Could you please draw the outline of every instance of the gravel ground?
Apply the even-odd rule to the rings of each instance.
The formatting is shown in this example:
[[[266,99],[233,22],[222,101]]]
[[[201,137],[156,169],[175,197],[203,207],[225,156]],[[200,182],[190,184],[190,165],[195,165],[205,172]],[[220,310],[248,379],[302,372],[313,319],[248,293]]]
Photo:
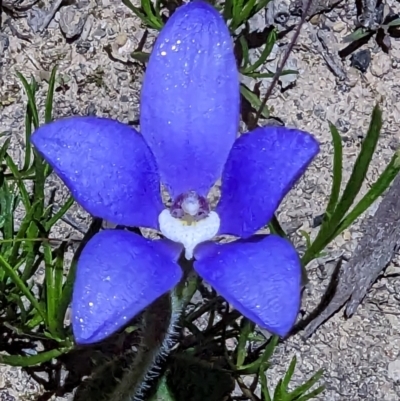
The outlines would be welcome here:
[[[392,49],[387,56],[372,40],[362,48],[371,50],[372,61],[364,74],[350,66],[349,58],[340,63],[347,78],[344,83],[339,81],[327,66],[317,46],[315,36],[319,27],[324,26],[329,37],[329,49],[333,54],[343,47],[342,39],[354,29],[355,3],[349,0],[343,8],[339,8],[304,25],[301,35],[290,61],[301,71],[295,84],[283,91],[276,89],[269,102],[275,116],[281,118],[287,125],[311,131],[321,143],[321,152],[300,183],[293,189],[280,208],[279,218],[286,226],[303,230],[314,236],[318,231],[313,220],[324,212],[331,186],[332,152],[328,122],[334,122],[338,126],[344,142],[344,180],[348,178],[368,126],[372,108],[379,100],[384,112],[384,126],[380,143],[373,161],[363,193],[382,171],[399,145],[398,127],[400,120],[400,87],[398,83],[400,63],[400,42],[392,39]],[[0,131],[11,130],[14,158],[21,160],[24,148],[23,141],[24,106],[26,99],[15,75],[17,69],[26,76],[32,74],[45,85],[38,95],[39,104],[43,106],[47,80],[52,66],[57,62],[61,77],[55,98],[55,117],[77,114],[94,114],[113,117],[125,122],[137,120],[139,92],[143,70],[129,59],[129,53],[137,47],[144,33],[137,18],[117,0],[79,2],[79,9],[74,6],[62,7],[42,34],[34,31],[40,21],[40,13],[29,12],[27,17],[13,22],[19,33],[30,36],[30,42],[13,35],[8,27],[3,30],[9,42],[4,50],[0,94],[0,100],[4,106],[0,118]],[[324,368],[327,391],[318,399],[328,401],[345,400],[394,401],[400,399],[400,316],[398,312],[400,285],[400,259],[396,259],[389,267],[370,292],[355,316],[346,321],[339,312],[306,341],[299,334],[289,339],[277,350],[273,358],[276,363],[269,372],[270,383],[275,383],[285,371],[292,357],[296,354],[298,365],[293,382],[298,385],[319,368]],[[310,264],[308,268],[311,281],[305,294],[304,310],[309,312],[317,305],[327,285],[329,276],[339,256],[344,253],[350,255],[362,234],[358,223],[343,233],[329,248],[327,256]],[[20,369],[0,366],[0,401],[35,399],[42,390],[40,385]],[[87,222],[87,215],[75,205],[72,211],[74,218],[84,226]],[[84,27],[75,39],[68,39],[60,33],[60,25],[67,36]],[[279,42],[278,58],[289,41],[290,35]],[[300,248],[304,244],[301,236],[295,233],[295,240]],[[264,79],[260,91],[264,93],[270,81]],[[153,34],[151,31],[145,47],[151,48]],[[57,233],[62,236],[68,228],[60,225]],[[400,5],[393,0],[390,4],[400,13]],[[60,182],[55,178],[51,184],[61,188]],[[377,209],[375,204],[368,213],[372,213]],[[63,189],[60,199],[68,195]],[[111,59],[105,49],[111,50]]]

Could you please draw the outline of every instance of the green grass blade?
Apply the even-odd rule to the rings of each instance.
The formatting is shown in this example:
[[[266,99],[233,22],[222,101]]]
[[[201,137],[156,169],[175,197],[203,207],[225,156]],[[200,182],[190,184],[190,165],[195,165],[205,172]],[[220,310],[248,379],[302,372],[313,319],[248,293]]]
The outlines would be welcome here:
[[[261,101],[257,96],[256,94],[255,94],[244,85],[242,83],[240,86],[240,91],[242,95],[250,104],[255,110],[258,110],[261,106]],[[268,109],[265,105],[264,107],[261,114],[264,118],[269,118],[270,114]]]
[[[368,36],[372,36],[373,32],[370,31],[363,28],[358,28],[357,30],[343,38],[342,40],[344,43],[348,43],[352,42],[357,41]]]
[[[322,225],[318,234],[312,245],[307,250],[303,256],[302,261],[305,266],[317,255],[325,248],[334,237],[333,236],[339,225],[353,203],[360,190],[365,178],[378,141],[382,124],[382,112],[377,104],[373,111],[369,128],[367,134],[355,163],[349,180],[345,188],[342,196],[336,207],[334,212],[326,223]]]
[[[373,110],[370,126],[365,139],[362,144],[360,152],[354,165],[352,173],[332,218],[333,223],[339,222],[350,208],[359,192],[366,176],[373,155],[376,148],[382,126],[382,113],[378,105]]]
[[[338,227],[334,234],[335,237],[347,228],[362,214],[376,201],[391,184],[400,171],[400,163],[397,161],[399,157],[396,153],[384,171],[366,194],[347,216],[343,220]]]
[[[153,11],[153,7],[151,1],[149,0],[141,0],[141,5],[146,15],[153,25],[154,28],[160,30],[163,26],[163,22],[157,18],[157,17]]]
[[[74,203],[74,199],[71,195],[68,199],[58,211],[45,223],[45,227],[46,231],[50,231],[50,230],[68,211],[73,204]]]
[[[39,126],[39,120],[37,108],[35,99],[34,90],[32,90],[32,86],[36,83],[33,80],[33,85],[31,86],[26,79],[20,72],[16,72],[17,75],[21,81],[28,98],[28,102],[30,109],[32,113],[32,120],[35,127],[36,128],[40,127]]]
[[[65,312],[60,309],[61,302],[63,290],[64,268],[64,258],[67,246],[67,242],[63,242],[60,247],[56,251],[56,256],[54,266],[54,285],[55,289],[54,292],[54,301],[56,308],[56,316],[55,314],[56,322],[56,327],[55,325],[56,332],[61,338],[65,338],[64,328],[64,324]]]
[[[242,10],[240,17],[240,24],[243,23],[247,22],[252,12],[257,0],[248,0]]]
[[[7,262],[0,254],[0,265],[13,282],[19,289],[23,295],[25,295],[32,305],[40,314],[45,320],[45,316],[46,317],[45,313],[34,296],[25,284],[21,279],[18,274]]]
[[[288,387],[291,380],[292,379],[295,368],[296,367],[297,359],[296,357],[293,357],[288,369],[286,372],[282,382],[282,385],[286,392],[288,389]]]
[[[0,150],[0,163],[2,163],[4,161],[7,154],[7,151],[9,147],[11,138],[7,138],[2,146]]]
[[[268,387],[268,384],[266,376],[264,372],[266,369],[263,368],[265,367],[261,367],[261,371],[260,374],[259,379],[261,386],[261,391],[263,399],[263,401],[272,401],[271,398]]]
[[[233,14],[233,0],[226,0],[224,4],[223,12],[223,16],[226,22],[232,18]]]
[[[150,53],[141,51],[135,51],[131,53],[131,57],[137,61],[143,64],[145,64],[149,61]]]
[[[64,338],[63,328],[64,314],[60,319],[59,312],[60,303],[62,295],[63,273],[64,254],[66,245],[63,243],[55,252],[55,257],[53,260],[53,251],[48,243],[43,243],[44,252],[45,272],[46,294],[47,318],[48,329],[54,338]]]
[[[340,194],[341,185],[342,181],[343,159],[343,149],[341,137],[336,127],[331,123],[329,123],[332,137],[332,141],[334,150],[333,167],[333,177],[332,184],[331,193],[327,208],[326,210],[326,214],[328,217],[332,215],[336,207]]]
[[[316,398],[317,396],[325,391],[325,386],[320,386],[320,387],[297,399],[294,401],[307,401]]]
[[[21,178],[20,173],[17,166],[15,164],[11,157],[7,154],[5,160],[6,158],[6,163],[11,172],[15,178],[20,194],[22,202],[26,210],[28,213],[31,207],[30,197],[28,192],[22,179]]]
[[[127,7],[138,17],[143,21],[141,22],[150,27],[154,26],[153,25],[152,22],[148,19],[146,15],[142,12],[140,8],[133,6],[133,5],[130,0],[122,0],[122,3]]]
[[[246,75],[252,73],[260,67],[266,62],[267,58],[270,54],[275,43],[276,43],[277,37],[277,32],[274,28],[269,34],[267,38],[267,43],[266,41],[265,47],[261,54],[259,59],[252,65],[246,68],[242,69],[242,74]]]
[[[249,335],[253,332],[254,328],[254,324],[248,320],[243,318],[242,323],[238,344],[236,349],[237,355],[236,365],[239,369],[242,366],[245,360],[246,356],[246,344],[248,340]]]
[[[244,36],[242,34],[239,38],[239,42],[241,46],[242,50],[242,59],[243,57],[242,64],[243,64],[242,68],[245,69],[249,64],[249,51],[248,44]]]
[[[20,248],[27,231],[33,220],[34,215],[36,207],[36,204],[33,204],[29,211],[25,215],[21,223],[17,235],[12,239],[14,240],[11,253],[9,260],[9,262],[12,266],[16,263],[19,253]]]
[[[253,73],[249,73],[245,74],[249,77],[254,78],[273,78],[275,75],[275,73],[267,73],[251,72]],[[298,75],[299,73],[299,71],[295,70],[284,70],[280,75],[280,76],[291,75]]]
[[[386,24],[385,25],[385,26],[390,27],[396,27],[400,26],[400,18],[397,18],[393,20]]]
[[[250,16],[251,17],[256,14],[261,10],[265,8],[268,4],[271,1],[269,0],[262,0],[258,2],[257,3]]]
[[[287,234],[286,233],[280,224],[279,221],[275,215],[274,215],[268,225],[271,232],[272,233],[280,236],[283,238],[287,238]]]
[[[306,393],[320,380],[323,375],[323,371],[324,370],[320,369],[308,380],[303,384],[295,389],[290,395],[291,395],[291,399],[294,400],[298,399],[300,397],[304,397],[305,393]]]
[[[70,345],[69,347],[65,347],[57,349],[53,349],[49,351],[42,352],[36,355],[29,356],[13,355],[0,355],[0,363],[5,364],[12,366],[23,367],[27,367],[37,365],[51,360],[58,357],[63,354],[69,352],[72,348]]]
[[[255,361],[249,364],[244,366],[237,370],[237,373],[241,375],[248,375],[257,374],[263,365],[266,370],[268,366],[268,362],[272,355],[277,345],[279,340],[279,336],[272,336],[265,348],[262,356]]]
[[[45,123],[48,123],[52,121],[53,103],[54,93],[56,78],[57,66],[55,66],[52,70],[48,85],[49,85],[45,104]]]
[[[14,212],[18,204],[18,196],[15,194],[6,180],[4,180],[0,189],[0,214],[2,229],[3,239],[7,240],[13,238],[14,234]],[[1,252],[4,256],[11,248],[11,244],[7,243],[3,243],[1,247]]]
[[[233,7],[232,8],[232,19],[230,27],[233,31],[237,29],[239,27],[240,23],[240,18],[242,11],[243,5],[243,1],[245,0],[232,0]]]
[[[46,298],[47,318],[46,324],[49,330],[52,334],[55,334],[55,328],[57,324],[56,317],[56,309],[55,300],[56,298],[54,294],[55,290],[54,278],[53,271],[53,265],[52,252],[51,248],[48,243],[43,243],[44,254],[45,272]]]
[[[42,207],[42,201],[41,199],[35,202],[35,212],[32,220],[27,230],[26,235],[27,241],[23,242],[23,247],[25,255],[25,263],[24,270],[21,277],[23,280],[25,282],[30,279],[32,275],[36,272],[41,259],[40,247],[41,243],[35,240],[40,237],[40,233],[37,220],[35,217],[37,214],[37,210]]]
[[[45,198],[44,191],[46,176],[46,168],[47,164],[42,158],[34,148],[34,162],[35,172],[34,187],[33,191],[34,193],[33,198],[34,202],[40,202],[36,210],[35,218],[40,221],[44,212],[44,202]]]
[[[32,114],[29,105],[26,106],[25,121],[25,144],[26,148],[25,151],[24,162],[22,170],[25,172],[30,169],[31,158],[32,152],[31,145],[32,123]]]
[[[285,393],[283,392],[282,379],[280,379],[275,389],[273,397],[273,401],[289,401],[285,399]]]

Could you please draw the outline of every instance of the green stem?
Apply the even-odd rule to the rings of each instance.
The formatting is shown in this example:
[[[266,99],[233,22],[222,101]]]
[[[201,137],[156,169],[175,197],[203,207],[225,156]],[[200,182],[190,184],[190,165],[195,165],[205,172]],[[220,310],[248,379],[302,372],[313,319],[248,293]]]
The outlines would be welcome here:
[[[134,365],[128,369],[115,390],[106,400],[119,401],[143,401],[148,390],[155,381],[160,378],[160,370],[176,341],[179,326],[182,314],[197,288],[198,277],[193,273],[191,261],[182,260],[181,265],[185,273],[185,277],[171,293],[160,298],[147,309],[144,315],[144,324],[143,331],[145,334],[140,347],[139,352],[134,361]]]

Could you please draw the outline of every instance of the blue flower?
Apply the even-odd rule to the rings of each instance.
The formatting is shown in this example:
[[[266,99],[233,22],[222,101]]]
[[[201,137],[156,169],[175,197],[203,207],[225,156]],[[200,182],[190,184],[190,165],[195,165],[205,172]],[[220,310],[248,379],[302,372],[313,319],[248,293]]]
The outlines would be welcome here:
[[[301,268],[299,257],[290,242],[275,235],[255,235],[256,231],[268,223],[284,197],[303,173],[319,150],[316,140],[309,134],[298,130],[279,127],[258,128],[237,138],[239,122],[239,77],[229,32],[222,18],[212,6],[196,1],[180,7],[169,20],[156,41],[145,75],[141,97],[141,134],[125,124],[110,119],[91,117],[70,117],[42,126],[33,135],[32,142],[70,190],[78,203],[92,215],[120,225],[151,228],[160,231],[165,238],[158,240],[148,239],[126,230],[105,230],[94,236],[84,249],[78,263],[72,303],[73,329],[77,343],[85,344],[100,341],[117,330],[156,299],[174,287],[183,276],[177,260],[184,249],[187,260],[194,258],[194,267],[198,274],[233,306],[252,321],[274,333],[286,335],[294,323],[300,306]],[[220,201],[212,211],[206,196],[219,178],[222,179]],[[229,234],[238,238],[229,243],[218,243],[211,241],[215,236]],[[172,199],[172,206],[163,205],[160,188],[162,183]]]

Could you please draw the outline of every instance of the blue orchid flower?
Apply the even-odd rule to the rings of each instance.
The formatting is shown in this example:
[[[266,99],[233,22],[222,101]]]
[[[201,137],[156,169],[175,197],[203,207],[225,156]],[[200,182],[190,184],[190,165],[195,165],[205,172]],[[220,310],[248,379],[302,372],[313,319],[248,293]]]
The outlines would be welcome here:
[[[289,241],[274,235],[260,235],[254,234],[269,222],[281,201],[303,173],[319,150],[318,142],[309,134],[295,129],[275,127],[258,128],[237,138],[239,125],[239,77],[230,35],[223,19],[213,7],[199,0],[180,7],[171,17],[157,39],[147,67],[141,95],[141,134],[129,126],[111,119],[91,117],[69,117],[40,127],[32,137],[33,144],[70,190],[77,202],[92,215],[120,225],[155,229],[162,233],[164,239],[152,240],[123,229],[104,230],[94,236],[84,249],[78,262],[72,302],[73,330],[77,343],[86,344],[100,341],[122,327],[132,318],[159,297],[174,288],[183,276],[178,260],[184,249],[186,259],[194,259],[193,266],[197,273],[235,308],[252,321],[278,335],[286,335],[294,323],[300,306],[301,282],[301,264],[296,251]],[[210,190],[221,177],[221,199],[213,211],[207,198]],[[218,243],[211,240],[217,235],[233,235],[238,239],[228,243]],[[161,183],[172,198],[172,205],[168,208],[162,203]]]

